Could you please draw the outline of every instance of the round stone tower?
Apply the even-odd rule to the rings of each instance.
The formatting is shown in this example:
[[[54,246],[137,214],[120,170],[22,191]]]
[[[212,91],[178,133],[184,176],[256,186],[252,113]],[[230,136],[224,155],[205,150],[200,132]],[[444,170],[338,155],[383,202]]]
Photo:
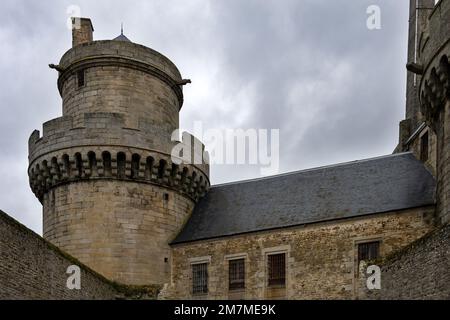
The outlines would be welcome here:
[[[177,142],[171,140],[172,133],[179,127],[179,112],[183,102],[182,86],[190,80],[183,80],[177,68],[168,58],[150,48],[130,42],[123,34],[113,40],[93,41],[91,20],[83,18],[73,18],[73,47],[64,54],[59,64],[49,66],[58,70],[58,87],[62,100],[62,116],[44,123],[42,138],[36,129],[29,138],[29,166],[28,171],[31,188],[43,206],[43,234],[45,238],[108,278],[127,284],[161,284],[169,282],[171,261],[169,243],[178,233],[189,217],[196,202],[209,189],[209,166],[205,160],[195,164],[170,155]],[[204,145],[192,149],[192,158],[204,159]],[[188,134],[183,134],[183,142],[198,146],[199,141]]]
[[[437,140],[437,153],[436,166],[437,190],[436,194],[437,202],[437,215],[439,222],[443,224],[450,223],[450,59],[450,0],[441,0],[433,6],[431,11],[426,20],[426,26],[418,39],[418,60],[417,73],[421,75],[421,79],[419,87],[421,112],[429,126],[433,129],[436,134]]]

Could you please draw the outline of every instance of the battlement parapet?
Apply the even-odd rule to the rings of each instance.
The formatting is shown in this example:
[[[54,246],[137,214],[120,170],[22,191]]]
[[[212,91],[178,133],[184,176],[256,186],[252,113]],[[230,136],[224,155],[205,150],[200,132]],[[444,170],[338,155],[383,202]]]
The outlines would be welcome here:
[[[175,164],[169,155],[156,152],[129,148],[109,148],[101,146],[97,147],[80,147],[48,154],[37,159],[30,164],[28,171],[30,185],[37,198],[41,200],[44,194],[52,188],[59,185],[72,182],[100,179],[113,179],[153,184],[176,190],[192,199],[193,201],[197,201],[205,195],[210,186],[208,175],[194,165],[184,164]]]
[[[440,0],[435,6],[428,19],[427,26],[422,34],[420,35],[418,47],[422,70],[419,70],[422,74],[420,85],[420,91],[421,111],[430,126],[435,129],[437,116],[441,108],[450,95],[450,73],[448,56],[450,56],[450,0]]]
[[[176,145],[177,141],[171,141],[171,137],[164,134],[166,128],[162,128],[156,124],[143,120],[136,123],[132,126],[123,114],[97,112],[99,113],[84,113],[80,117],[64,116],[44,123],[42,137],[37,129],[29,137],[29,157],[30,163],[38,157],[54,151],[70,148],[76,146],[106,145],[115,146],[126,146],[150,150],[154,150],[162,153],[171,154],[172,148]],[[202,151],[204,151],[204,145],[201,143]],[[197,163],[201,165],[204,163]]]

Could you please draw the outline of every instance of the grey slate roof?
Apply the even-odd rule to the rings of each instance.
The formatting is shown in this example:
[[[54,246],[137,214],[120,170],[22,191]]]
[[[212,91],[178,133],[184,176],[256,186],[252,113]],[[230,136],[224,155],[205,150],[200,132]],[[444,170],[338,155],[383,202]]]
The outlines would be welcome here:
[[[113,39],[113,41],[122,41],[131,42],[131,40],[129,40],[122,32],[120,35]]]
[[[184,228],[171,244],[291,226],[405,209],[435,204],[435,179],[424,166],[411,152],[392,155],[306,170],[264,178],[214,186],[210,190],[206,196],[197,204],[191,217]]]

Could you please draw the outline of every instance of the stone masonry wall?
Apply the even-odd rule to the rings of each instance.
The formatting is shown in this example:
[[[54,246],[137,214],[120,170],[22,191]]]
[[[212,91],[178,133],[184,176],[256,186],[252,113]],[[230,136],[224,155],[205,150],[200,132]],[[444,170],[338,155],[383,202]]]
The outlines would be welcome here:
[[[124,115],[124,127],[136,129],[145,126],[150,127],[154,133],[158,133],[158,139],[164,138],[164,143],[170,144],[170,139],[172,132],[179,127],[179,112],[180,106],[177,97],[172,89],[166,83],[154,76],[142,71],[120,66],[93,66],[84,68],[79,72],[84,72],[84,85],[78,88],[78,73],[74,72],[66,78],[62,86],[63,116],[73,116],[74,124],[82,127],[85,113],[114,113]]]
[[[300,227],[248,234],[219,239],[206,240],[197,242],[174,245],[172,255],[172,277],[170,286],[164,289],[159,298],[199,298],[192,295],[192,263],[199,260],[208,261],[209,285],[209,294],[200,298],[217,299],[242,298],[249,299],[279,298],[298,299],[347,299],[358,298],[355,288],[359,285],[357,277],[357,243],[380,239],[380,255],[385,256],[407,245],[432,230],[434,223],[434,207],[432,206],[325,223],[319,223]],[[267,269],[267,253],[279,251],[287,253],[287,285],[285,289],[274,292],[266,287]],[[246,276],[246,289],[237,296],[228,290],[228,258],[241,257],[245,258]]]
[[[150,184],[101,179],[76,182],[61,185],[46,192],[43,199],[44,223],[44,238],[111,280],[134,285],[143,285],[162,284],[169,281],[170,263],[170,248],[168,243],[173,240],[190,215],[194,205],[193,201],[175,191]]]
[[[450,224],[443,227],[434,231],[393,256],[382,264],[381,283],[381,299],[450,299]]]
[[[1,211],[0,212],[0,299],[113,299],[120,294],[110,282],[90,270],[77,261],[51,245],[42,238]],[[67,267],[74,264],[81,267],[81,290],[69,290],[66,286],[66,281],[69,276],[66,272]]]

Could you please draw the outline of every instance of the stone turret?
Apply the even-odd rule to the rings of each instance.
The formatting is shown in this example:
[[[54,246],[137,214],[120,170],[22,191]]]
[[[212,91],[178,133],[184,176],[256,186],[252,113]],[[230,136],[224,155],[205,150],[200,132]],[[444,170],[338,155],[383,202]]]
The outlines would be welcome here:
[[[29,138],[29,166],[28,171],[31,188],[43,205],[43,233],[45,238],[108,278],[127,284],[162,284],[169,281],[171,257],[169,245],[189,217],[195,204],[209,189],[209,165],[204,161],[198,164],[175,161],[170,152],[177,142],[171,140],[172,132],[179,127],[179,112],[183,103],[182,78],[176,66],[165,56],[147,47],[120,39],[114,40],[92,41],[92,21],[84,18],[77,22],[81,29],[73,31],[73,47],[64,54],[57,66],[50,65],[59,71],[57,84],[62,100],[62,116],[44,123],[42,137],[36,129]],[[193,139],[189,134],[183,134],[183,139]],[[207,155],[202,144],[200,153]],[[74,27],[78,18],[74,18]]]
[[[429,15],[433,9],[434,5],[434,0],[410,0],[409,13],[408,45],[407,60],[407,68],[413,70],[419,65],[420,55],[419,47],[422,35],[427,25]],[[406,84],[406,105],[405,120],[400,122],[399,139],[399,144],[396,151],[401,152],[408,150],[407,141],[423,122],[423,118],[420,112],[419,92],[418,90],[421,78],[421,74],[416,72],[408,72]]]
[[[446,223],[450,222],[450,65],[449,61],[450,53],[450,0],[440,0],[435,6],[427,18],[427,25],[420,37],[419,46],[419,69],[418,71],[421,75],[421,80],[419,85],[420,99],[420,109],[425,121],[436,135],[436,167],[437,189],[437,213],[440,223]]]
[[[409,34],[408,35],[408,66],[412,66],[418,64],[420,57],[419,44],[420,46],[421,37],[427,24],[428,17],[434,6],[434,0],[410,0]],[[406,119],[409,119],[410,124],[411,134],[421,124],[422,118],[420,111],[418,88],[421,78],[420,74],[409,72],[407,75],[406,111]]]

